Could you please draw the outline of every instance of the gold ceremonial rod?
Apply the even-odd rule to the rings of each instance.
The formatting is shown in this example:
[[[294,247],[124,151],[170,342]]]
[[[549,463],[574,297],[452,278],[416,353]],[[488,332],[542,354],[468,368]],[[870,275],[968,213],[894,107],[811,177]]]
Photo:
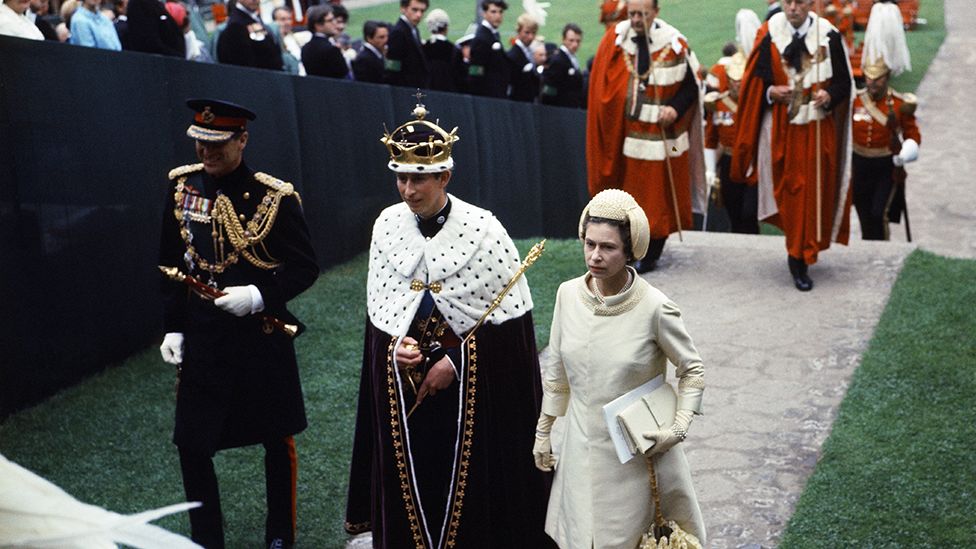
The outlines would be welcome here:
[[[679,235],[679,241],[683,243],[683,238],[680,214],[677,198],[668,142],[667,133],[668,128],[661,126],[661,132],[664,151],[664,158],[668,179],[676,227]],[[650,27],[646,12],[642,17],[644,25],[644,35],[648,50],[649,66],[650,77],[653,81],[652,86],[654,87],[655,103],[660,110],[661,100],[661,90],[656,81],[656,76],[654,68],[655,62],[654,56],[650,49]],[[706,204],[705,208],[707,213],[708,204],[706,199]],[[676,119],[672,124],[678,123]]]
[[[158,266],[159,270],[170,279],[184,284],[200,297],[207,300],[213,300],[226,294],[223,291],[209,286],[192,277],[181,272],[175,267]],[[270,334],[274,329],[278,329],[290,337],[297,337],[299,327],[296,325],[288,324],[275,317],[270,315],[260,314],[263,324],[262,329],[266,334]]]
[[[490,306],[480,318],[476,324],[468,333],[462,341],[461,348],[465,345],[487,318],[501,303],[504,298],[513,287],[528,268],[543,254],[545,245],[547,239],[544,239],[533,246],[527,254],[519,269],[505,287],[493,300]]]
[[[818,246],[822,238],[822,169],[821,128],[821,117],[815,108],[814,113],[816,117],[815,126],[816,135],[815,139],[816,155],[816,226]],[[815,32],[817,39],[817,49],[813,59],[816,68],[814,88],[814,96],[820,90],[820,21],[823,11],[823,7],[822,0],[818,0],[817,5],[817,16],[815,20]]]
[[[543,254],[547,239],[544,239],[532,247],[525,257],[519,269],[503,289],[493,300],[489,307],[479,319],[475,325],[468,333],[462,341],[461,346],[462,350],[478,329],[492,312],[500,305],[504,298],[514,286],[527,269]],[[416,401],[407,414],[407,420],[420,404]]]

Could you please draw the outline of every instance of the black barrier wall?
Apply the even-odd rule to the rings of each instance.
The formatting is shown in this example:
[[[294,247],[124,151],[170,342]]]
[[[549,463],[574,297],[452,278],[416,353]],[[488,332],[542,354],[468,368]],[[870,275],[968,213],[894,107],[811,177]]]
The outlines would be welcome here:
[[[329,267],[367,249],[373,220],[381,209],[399,200],[391,173],[386,169],[387,151],[379,141],[384,124],[391,130],[407,118],[415,102],[412,90],[311,77],[302,78],[247,68],[201,64],[130,52],[115,52],[0,36],[0,303],[4,304],[0,332],[0,419],[159,339],[161,322],[157,260],[160,223],[168,190],[165,174],[174,166],[195,162],[192,142],[184,133],[192,114],[183,104],[187,97],[216,97],[247,105],[258,113],[245,155],[249,166],[292,182],[300,191],[321,267]],[[457,125],[461,139],[454,149],[456,168],[449,190],[461,198],[494,211],[513,236],[572,237],[586,197],[583,111],[432,92],[424,100],[433,116],[449,129]]]

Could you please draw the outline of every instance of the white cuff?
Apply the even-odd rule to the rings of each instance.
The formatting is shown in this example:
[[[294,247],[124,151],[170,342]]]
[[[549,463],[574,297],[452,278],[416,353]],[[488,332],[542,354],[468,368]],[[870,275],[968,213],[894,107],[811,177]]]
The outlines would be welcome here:
[[[913,139],[910,138],[903,141],[899,156],[905,164],[915,161],[918,157],[919,151],[919,144]]]
[[[457,365],[455,365],[453,361],[449,355],[445,354],[444,357],[448,360],[452,367],[454,371],[456,379],[460,382],[460,373],[458,368]]]
[[[255,285],[248,285],[247,287],[250,293],[251,299],[251,315],[264,310],[265,306],[262,295],[258,289]]]

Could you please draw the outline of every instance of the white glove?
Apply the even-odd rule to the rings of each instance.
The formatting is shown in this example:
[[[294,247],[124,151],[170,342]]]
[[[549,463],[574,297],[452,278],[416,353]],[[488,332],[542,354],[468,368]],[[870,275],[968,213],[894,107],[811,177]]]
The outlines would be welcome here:
[[[705,173],[706,183],[709,187],[714,187],[716,183],[717,179],[717,174],[713,171],[708,171]]]
[[[555,417],[541,412],[537,425],[535,441],[533,448],[533,455],[536,467],[540,470],[546,472],[552,471],[557,461],[557,457],[551,453],[551,449],[550,434],[552,425],[555,421]]]
[[[160,348],[161,356],[166,363],[177,365],[181,364],[182,362],[184,335],[182,333],[170,332],[165,335]]]
[[[919,145],[914,139],[906,139],[902,144],[901,150],[899,154],[892,157],[893,163],[896,166],[900,167],[906,164],[917,160],[919,152]]]
[[[659,455],[665,453],[678,443],[684,440],[693,417],[693,412],[689,410],[677,410],[674,422],[670,428],[656,431],[650,431],[643,433],[643,437],[648,440],[652,440],[656,443],[647,451],[645,455],[650,456]]]
[[[253,285],[246,286],[233,286],[227,287],[222,290],[226,295],[219,297],[214,300],[214,304],[221,309],[236,316],[241,317],[256,313],[264,309],[264,305],[262,297],[259,290]]]

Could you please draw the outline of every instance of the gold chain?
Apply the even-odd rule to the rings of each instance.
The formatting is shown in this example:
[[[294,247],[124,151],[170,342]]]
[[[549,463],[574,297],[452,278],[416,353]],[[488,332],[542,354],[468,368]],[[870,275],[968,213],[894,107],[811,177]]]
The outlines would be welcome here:
[[[626,67],[631,74],[641,82],[646,81],[650,75],[654,67],[654,60],[652,55],[648,52],[649,60],[649,68],[642,74],[639,75],[634,65],[633,59],[637,55],[631,55],[625,52],[624,53],[624,59]]]
[[[225,194],[219,194],[215,200],[209,219],[212,225],[212,235],[214,246],[214,263],[211,263],[201,256],[193,245],[187,211],[182,208],[188,174],[178,178],[174,198],[174,214],[181,225],[180,234],[186,246],[187,252],[195,264],[212,275],[223,273],[228,266],[238,263],[240,255],[256,267],[266,270],[274,269],[280,264],[272,258],[267,260],[258,257],[257,247],[260,246],[266,256],[270,257],[263,243],[274,224],[279,208],[281,199],[284,193],[269,189],[251,219],[247,221],[247,229],[242,225],[230,199]],[[225,254],[224,245],[225,241],[229,241],[233,250]]]

